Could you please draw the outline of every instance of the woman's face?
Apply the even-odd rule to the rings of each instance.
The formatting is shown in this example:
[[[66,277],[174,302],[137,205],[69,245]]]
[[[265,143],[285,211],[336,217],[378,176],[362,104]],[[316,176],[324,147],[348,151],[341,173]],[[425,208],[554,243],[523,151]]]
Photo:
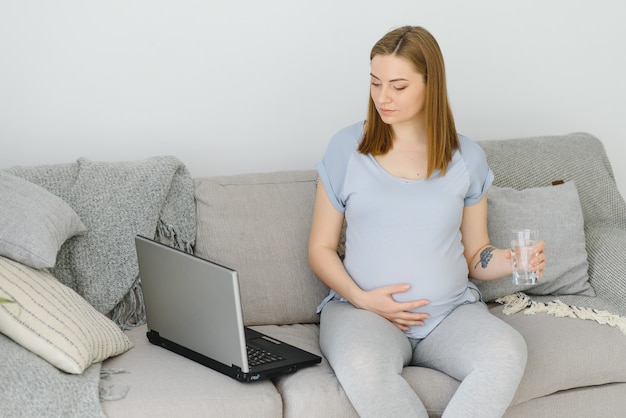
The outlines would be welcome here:
[[[417,72],[411,63],[404,58],[393,55],[376,55],[371,61],[371,86],[370,91],[371,97],[382,120],[390,126],[410,123],[424,123],[424,107],[426,86],[423,75]]]

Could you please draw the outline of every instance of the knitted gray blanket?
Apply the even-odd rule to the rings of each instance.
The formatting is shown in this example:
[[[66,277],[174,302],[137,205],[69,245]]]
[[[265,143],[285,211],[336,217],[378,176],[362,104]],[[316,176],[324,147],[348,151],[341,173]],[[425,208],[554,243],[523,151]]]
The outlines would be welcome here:
[[[196,222],[192,179],[186,167],[175,157],[155,157],[143,161],[110,163],[96,162],[81,158],[76,163],[29,167],[13,167],[5,171],[40,185],[63,199],[74,209],[88,229],[86,234],[74,237],[65,242],[57,256],[57,263],[51,271],[62,282],[75,290],[102,313],[109,314],[123,329],[145,323],[145,312],[138,273],[134,237],[138,234],[153,238],[172,246],[191,253],[195,238]],[[98,397],[101,363],[94,364],[81,375],[65,374],[0,334],[0,349],[3,359],[0,363],[0,416],[104,416]]]
[[[65,373],[56,368],[46,361],[22,347],[4,335],[0,333],[0,350],[2,357],[0,364],[0,378],[1,382],[0,399],[0,417],[105,417],[99,399],[99,386],[101,363],[96,363],[79,375]]]
[[[177,158],[165,156],[130,162],[95,162],[82,158],[71,164],[11,168],[6,171],[42,186],[63,199],[74,209],[88,229],[88,233],[68,239],[58,253],[56,265],[51,271],[58,280],[75,290],[99,311],[105,314],[112,314],[114,321],[125,329],[145,322],[145,318],[135,250],[134,237],[138,234],[154,238],[191,253],[195,237],[196,226],[192,179],[186,167]]]

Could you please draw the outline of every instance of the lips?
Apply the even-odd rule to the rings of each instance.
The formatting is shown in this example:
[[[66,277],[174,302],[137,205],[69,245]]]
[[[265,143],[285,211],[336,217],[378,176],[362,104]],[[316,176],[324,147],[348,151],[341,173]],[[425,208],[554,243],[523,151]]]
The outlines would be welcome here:
[[[388,116],[396,112],[397,111],[390,109],[386,109],[382,108],[378,110],[381,115]]]

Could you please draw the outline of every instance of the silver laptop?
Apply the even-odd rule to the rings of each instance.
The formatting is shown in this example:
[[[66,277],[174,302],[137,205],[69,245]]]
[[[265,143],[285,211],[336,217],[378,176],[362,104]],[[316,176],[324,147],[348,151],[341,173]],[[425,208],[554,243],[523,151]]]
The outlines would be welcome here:
[[[148,327],[147,337],[151,342],[243,382],[256,381],[295,371],[321,362],[320,357],[255,331],[244,326],[240,298],[237,272],[231,269],[137,235],[135,240]]]

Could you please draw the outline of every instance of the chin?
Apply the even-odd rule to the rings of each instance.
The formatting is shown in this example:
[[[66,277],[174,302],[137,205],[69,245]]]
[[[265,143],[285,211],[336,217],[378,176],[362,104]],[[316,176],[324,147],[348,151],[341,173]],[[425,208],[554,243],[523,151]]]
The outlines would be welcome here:
[[[391,125],[395,123],[398,123],[398,121],[397,117],[391,116],[387,116],[381,115],[379,114],[380,119],[386,124]]]

